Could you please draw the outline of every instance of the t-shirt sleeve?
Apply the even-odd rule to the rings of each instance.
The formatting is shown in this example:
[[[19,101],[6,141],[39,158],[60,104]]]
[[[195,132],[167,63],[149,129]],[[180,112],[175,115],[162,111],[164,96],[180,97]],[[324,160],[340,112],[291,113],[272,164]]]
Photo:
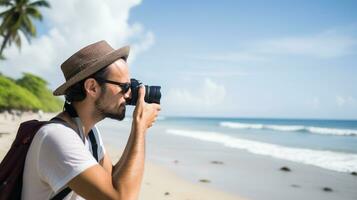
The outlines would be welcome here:
[[[64,186],[71,180],[79,174],[95,164],[98,164],[88,149],[86,149],[83,142],[76,132],[69,128],[59,124],[50,124],[41,128],[39,131],[42,131],[44,135],[39,152],[38,172],[41,178],[48,183],[55,193]]]

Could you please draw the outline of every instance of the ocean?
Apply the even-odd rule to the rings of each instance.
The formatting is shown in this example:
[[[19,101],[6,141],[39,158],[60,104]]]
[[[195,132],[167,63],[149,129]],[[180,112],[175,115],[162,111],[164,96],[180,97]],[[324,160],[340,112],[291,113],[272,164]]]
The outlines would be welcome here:
[[[160,124],[169,126],[165,133],[169,134],[219,144],[227,148],[231,148],[242,149],[252,153],[300,163],[308,164],[331,170],[342,172],[348,172],[357,171],[357,121],[349,120],[323,120],[289,119],[261,119],[229,118],[199,118],[167,117],[160,121]]]
[[[315,166],[330,170],[341,172],[348,172],[357,171],[357,121],[353,120],[319,120],[297,119],[282,119],[214,118],[179,117],[160,117],[157,121],[154,127],[159,127],[161,132],[168,136],[189,138],[192,140],[199,140],[208,143],[215,143],[226,149],[238,149],[247,151],[251,153]],[[113,123],[118,124],[123,122],[108,121],[103,123],[104,128],[108,129],[115,127]],[[130,126],[131,117],[125,119],[124,123]],[[115,132],[110,137],[115,141]]]
[[[200,180],[204,179],[210,181],[209,185],[222,190],[252,199],[293,199],[322,199],[326,200],[349,199],[357,199],[357,193],[355,189],[357,185],[357,177],[350,174],[357,170],[357,121],[341,120],[312,120],[290,119],[258,119],[236,118],[208,118],[186,117],[159,117],[154,126],[147,131],[146,144],[146,160],[168,167],[190,182],[201,184]],[[121,122],[110,120],[104,120],[98,124],[105,143],[123,151],[130,132],[131,118],[129,117]],[[335,192],[326,194],[321,188],[330,186]],[[288,174],[279,169],[285,165],[292,171]]]

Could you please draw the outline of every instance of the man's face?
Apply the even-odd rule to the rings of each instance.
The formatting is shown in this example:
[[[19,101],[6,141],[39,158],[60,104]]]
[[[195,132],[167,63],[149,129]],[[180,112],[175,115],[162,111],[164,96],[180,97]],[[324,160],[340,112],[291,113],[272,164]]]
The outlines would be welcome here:
[[[117,85],[108,83],[102,83],[104,84],[101,91],[100,95],[95,101],[95,112],[100,115],[104,118],[108,117],[109,118],[118,120],[122,120],[125,118],[126,104],[126,99],[130,98],[131,94],[130,88],[125,94],[121,87]],[[127,63],[121,59],[108,66],[108,74],[106,80],[122,83],[130,83],[129,73]]]

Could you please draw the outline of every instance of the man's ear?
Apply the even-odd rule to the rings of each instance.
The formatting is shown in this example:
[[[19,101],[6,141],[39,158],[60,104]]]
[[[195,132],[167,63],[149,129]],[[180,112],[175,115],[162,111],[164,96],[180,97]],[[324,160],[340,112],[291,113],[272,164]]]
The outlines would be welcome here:
[[[97,81],[93,78],[88,78],[84,83],[84,88],[87,94],[87,96],[89,96],[95,98],[100,95],[100,87]]]

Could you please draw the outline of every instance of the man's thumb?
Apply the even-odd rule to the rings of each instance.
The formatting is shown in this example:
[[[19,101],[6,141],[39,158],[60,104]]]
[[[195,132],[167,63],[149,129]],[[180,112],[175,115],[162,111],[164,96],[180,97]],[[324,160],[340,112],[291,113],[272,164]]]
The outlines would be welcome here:
[[[138,91],[138,102],[141,101],[139,102],[144,102],[145,94],[145,86],[143,85],[141,85]]]

